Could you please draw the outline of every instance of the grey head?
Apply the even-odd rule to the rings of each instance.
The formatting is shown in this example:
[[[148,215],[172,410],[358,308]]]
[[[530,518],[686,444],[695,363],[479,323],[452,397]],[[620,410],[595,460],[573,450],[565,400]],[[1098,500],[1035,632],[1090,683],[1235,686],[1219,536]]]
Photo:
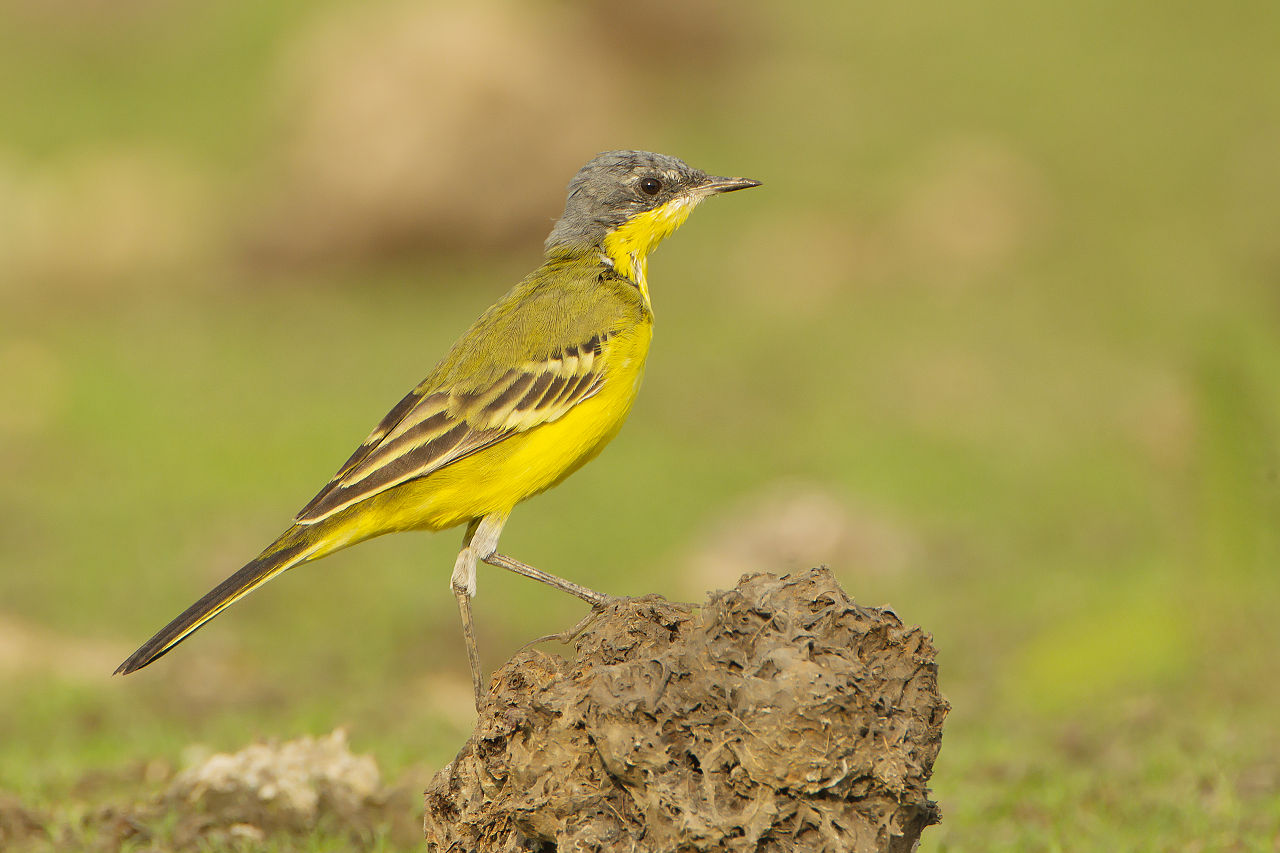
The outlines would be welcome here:
[[[560,248],[599,246],[608,233],[635,215],[658,208],[680,197],[696,202],[714,194],[757,186],[760,182],[749,179],[712,176],[672,156],[637,150],[617,150],[598,154],[583,166],[570,181],[565,209],[546,241],[547,252]]]

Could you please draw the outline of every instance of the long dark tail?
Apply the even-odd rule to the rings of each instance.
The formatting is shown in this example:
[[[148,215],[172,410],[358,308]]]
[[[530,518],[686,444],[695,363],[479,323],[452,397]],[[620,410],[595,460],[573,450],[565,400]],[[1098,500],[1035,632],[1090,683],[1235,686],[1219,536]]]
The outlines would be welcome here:
[[[252,561],[222,582],[153,636],[118,667],[114,674],[128,674],[146,666],[165,654],[233,603],[282,572],[307,560],[334,551],[317,542],[319,530],[305,525],[294,525]]]

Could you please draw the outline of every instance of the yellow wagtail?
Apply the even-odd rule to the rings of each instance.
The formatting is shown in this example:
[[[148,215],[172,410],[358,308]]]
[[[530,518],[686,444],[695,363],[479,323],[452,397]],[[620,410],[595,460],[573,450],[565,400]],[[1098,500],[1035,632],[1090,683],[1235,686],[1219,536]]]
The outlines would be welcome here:
[[[488,310],[458,340],[427,378],[398,403],[279,538],[148,640],[116,670],[130,674],[156,660],[233,603],[283,571],[378,535],[405,530],[441,530],[466,523],[465,537],[450,580],[461,612],[477,705],[482,698],[481,674],[471,623],[470,598],[475,595],[477,562],[485,562],[542,581],[598,606],[608,597],[496,552],[499,535],[515,504],[556,485],[597,454],[618,432],[638,391],[652,334],[653,317],[646,277],[647,255],[680,226],[699,202],[715,194],[757,186],[757,180],[711,176],[673,157],[641,151],[612,151],[595,156],[570,181],[565,209],[546,240],[544,262]]]

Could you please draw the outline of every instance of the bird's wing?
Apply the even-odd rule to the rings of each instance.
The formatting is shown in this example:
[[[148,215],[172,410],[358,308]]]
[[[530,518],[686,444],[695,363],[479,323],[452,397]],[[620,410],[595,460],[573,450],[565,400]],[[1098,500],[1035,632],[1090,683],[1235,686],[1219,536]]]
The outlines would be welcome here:
[[[432,390],[426,382],[414,389],[390,411],[328,483],[296,516],[298,523],[312,524],[356,503],[401,484],[426,475],[521,432],[559,419],[577,404],[594,395],[603,383],[602,345],[607,336],[597,334],[576,345],[553,352],[543,359],[526,361],[490,382]]]

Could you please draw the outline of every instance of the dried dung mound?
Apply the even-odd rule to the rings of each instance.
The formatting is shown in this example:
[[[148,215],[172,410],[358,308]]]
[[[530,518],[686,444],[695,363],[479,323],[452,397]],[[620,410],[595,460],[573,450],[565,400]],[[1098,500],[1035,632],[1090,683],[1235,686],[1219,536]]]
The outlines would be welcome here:
[[[683,851],[909,851],[925,827],[940,820],[927,789],[948,706],[937,691],[935,651],[928,635],[887,611],[855,605],[825,568],[781,577],[765,574],[745,576],[732,591],[715,593],[701,609],[652,596],[613,603],[579,636],[573,661],[531,650],[516,656],[494,678],[492,690],[472,738],[427,788],[425,826],[429,849],[437,851]]]
[[[231,829],[231,835],[255,839],[278,831],[301,832],[314,829],[323,818],[331,817],[344,826],[365,828],[367,813],[379,813],[380,800],[384,797],[379,771],[372,756],[352,754],[348,749],[345,730],[339,729],[322,738],[303,737],[282,743],[255,743],[233,754],[218,753],[178,775],[169,787],[166,798],[178,812],[187,816],[188,832],[199,836],[217,828]]]
[[[80,785],[150,786],[168,779],[161,793],[101,803],[72,821],[54,821],[46,831],[52,847],[30,846],[13,849],[119,851],[301,850],[313,848],[318,839],[345,851],[410,849],[419,835],[415,799],[405,784],[383,785],[373,757],[350,752],[344,729],[319,738],[306,736],[283,742],[256,743],[234,753],[212,754],[173,777],[165,762],[153,762],[106,776],[105,780],[86,778]],[[0,851],[6,851],[4,800],[0,794]]]

